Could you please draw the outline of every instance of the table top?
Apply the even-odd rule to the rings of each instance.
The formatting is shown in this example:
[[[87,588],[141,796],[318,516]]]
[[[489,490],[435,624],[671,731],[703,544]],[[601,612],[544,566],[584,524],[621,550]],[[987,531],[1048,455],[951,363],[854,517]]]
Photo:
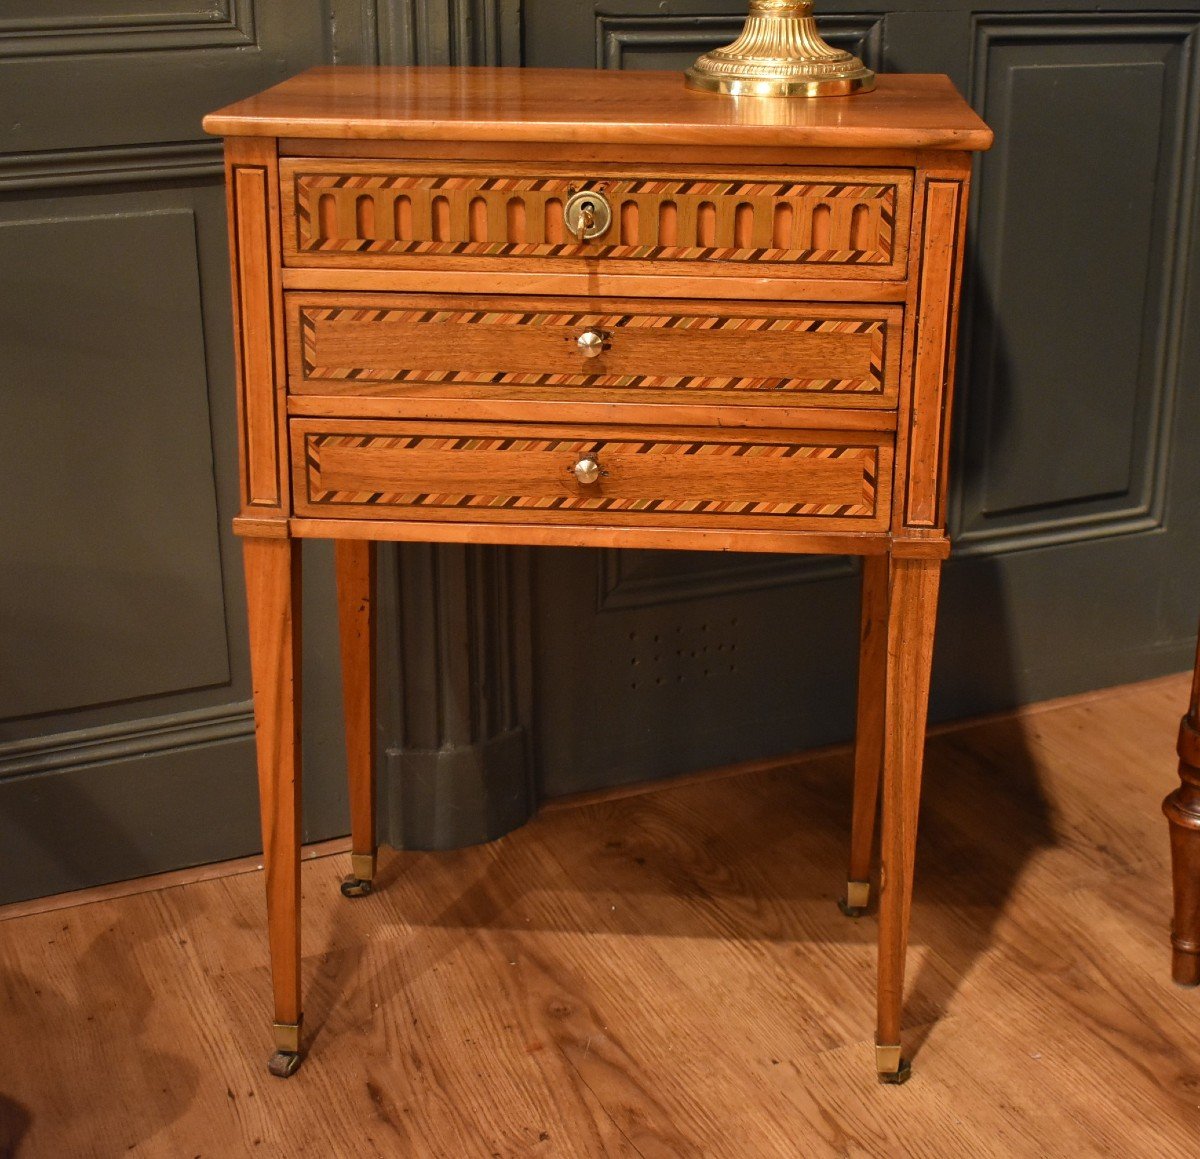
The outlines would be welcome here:
[[[674,145],[720,145],[984,150],[991,145],[993,134],[944,75],[881,74],[874,92],[841,97],[739,98],[686,89],[682,73],[559,69],[319,66],[205,117],[204,128],[214,135],[359,139],[566,142],[609,142]]]

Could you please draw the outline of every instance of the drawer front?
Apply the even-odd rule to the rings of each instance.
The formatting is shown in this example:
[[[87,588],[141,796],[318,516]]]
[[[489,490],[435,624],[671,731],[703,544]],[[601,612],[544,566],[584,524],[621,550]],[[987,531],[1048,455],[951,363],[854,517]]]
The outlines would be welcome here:
[[[643,303],[626,300],[459,298],[416,295],[294,294],[286,296],[290,387],[294,393],[388,397],[511,398],[570,401],[688,401],[773,406],[896,408],[903,312],[899,306],[878,305],[858,307],[819,304]]]
[[[905,276],[913,178],[911,171],[824,169],[752,174],[697,170],[694,176],[672,172],[554,171],[513,164],[497,174],[447,165],[442,173],[404,162],[285,159],[281,164],[285,264],[398,268],[477,266],[479,258],[498,259],[528,269],[563,269],[565,263],[615,263],[658,273],[683,273],[699,262],[715,273],[885,279]],[[574,190],[600,191],[611,206],[611,222],[601,235],[580,244],[564,225],[564,207]]]
[[[296,513],[301,516],[576,525],[706,527],[738,529],[885,531],[888,525],[892,461],[891,435],[840,436],[826,432],[787,431],[748,440],[711,429],[550,426],[299,419],[291,421]],[[597,478],[585,482],[591,464],[598,464]]]

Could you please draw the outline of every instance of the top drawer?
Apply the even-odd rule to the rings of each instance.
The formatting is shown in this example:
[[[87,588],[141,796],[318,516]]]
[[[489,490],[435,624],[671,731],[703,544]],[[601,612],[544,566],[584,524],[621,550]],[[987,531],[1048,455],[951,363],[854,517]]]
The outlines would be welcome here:
[[[450,164],[293,158],[281,160],[284,263],[289,265],[403,269],[478,267],[479,259],[502,260],[511,268],[538,270],[596,269],[597,263],[618,263],[626,272],[693,273],[698,262],[710,274],[900,280],[906,273],[913,176],[907,169],[814,169],[746,172],[641,168],[636,172],[601,165],[568,171],[553,165],[496,164],[489,170]],[[600,191],[613,210],[607,230],[590,241],[577,242],[564,223],[564,205],[576,190]]]

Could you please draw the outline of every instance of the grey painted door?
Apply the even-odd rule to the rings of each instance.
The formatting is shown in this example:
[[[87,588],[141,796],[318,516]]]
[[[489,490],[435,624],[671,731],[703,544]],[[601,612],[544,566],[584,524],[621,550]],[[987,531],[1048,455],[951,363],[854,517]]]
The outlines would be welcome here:
[[[884,69],[947,72],[997,131],[998,145],[978,166],[962,341],[952,530],[958,549],[947,567],[935,670],[935,716],[976,713],[1187,667],[1200,603],[1200,315],[1195,191],[1200,13],[1194,4],[1150,3],[1042,5],[1001,0],[982,6],[951,0],[862,5],[826,0],[817,7],[830,38]],[[851,735],[858,576],[848,562],[659,553],[539,552],[534,572],[538,776],[545,796],[778,753]],[[527,0],[526,63],[615,68],[682,68],[707,47],[728,41],[740,26],[746,5],[720,0],[606,0],[597,4]]]

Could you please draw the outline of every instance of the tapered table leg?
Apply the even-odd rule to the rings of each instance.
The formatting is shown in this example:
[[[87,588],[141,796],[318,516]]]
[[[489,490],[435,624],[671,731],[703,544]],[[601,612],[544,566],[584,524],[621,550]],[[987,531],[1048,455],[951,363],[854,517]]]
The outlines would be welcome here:
[[[896,558],[892,560],[887,631],[881,855],[881,891],[879,911],[879,967],[876,1045],[877,1067],[882,1081],[903,1082],[910,1072],[901,1050],[901,1021],[929,687],[941,563],[935,560]]]
[[[863,556],[862,569],[856,736],[849,866],[847,890],[839,905],[847,916],[860,917],[869,903],[869,881],[883,759],[887,645],[887,619],[889,592],[889,556]]]
[[[300,732],[301,665],[300,586],[299,544],[292,539],[249,538],[242,541],[246,581],[269,938],[274,1004],[275,1053],[268,1064],[271,1073],[285,1078],[295,1072],[301,1060],[300,921],[301,759]]]
[[[1174,918],[1172,926],[1172,976],[1177,983],[1187,986],[1200,985],[1200,647],[1198,649],[1190,707],[1181,724],[1178,741],[1180,787],[1166,798],[1163,808],[1170,825],[1174,896]]]
[[[374,596],[376,548],[374,542],[365,540],[336,540],[335,559],[337,587],[352,848],[351,857],[352,873],[342,884],[342,893],[348,897],[360,897],[370,892],[376,868],[376,767]]]

